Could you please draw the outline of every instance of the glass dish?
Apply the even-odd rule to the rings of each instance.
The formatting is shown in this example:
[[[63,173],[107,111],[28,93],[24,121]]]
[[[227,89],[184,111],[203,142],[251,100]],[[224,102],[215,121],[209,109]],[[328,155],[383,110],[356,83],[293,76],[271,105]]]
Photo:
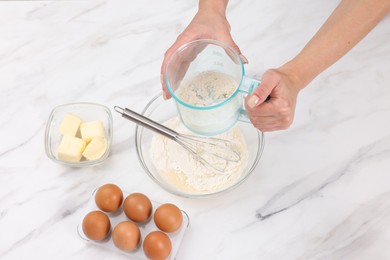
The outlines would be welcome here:
[[[164,189],[173,194],[184,197],[193,198],[202,198],[214,196],[224,193],[238,186],[247,179],[257,166],[263,151],[264,141],[264,135],[251,124],[239,122],[236,124],[238,124],[243,134],[248,150],[249,155],[248,162],[239,179],[230,186],[225,188],[222,190],[207,192],[187,192],[180,189],[171,184],[162,177],[156,169],[152,161],[151,154],[151,143],[154,133],[151,131],[139,125],[136,126],[135,137],[135,141],[138,158],[142,166],[151,179]],[[158,95],[149,102],[142,113],[143,115],[156,121],[162,123],[173,117],[177,116],[177,109],[173,99],[166,101],[162,98],[162,95]]]
[[[112,141],[113,131],[113,123],[111,111],[105,106],[93,103],[70,103],[55,107],[50,114],[46,127],[45,136],[45,147],[46,155],[52,160],[57,163],[73,167],[83,167],[95,165],[103,162],[109,156]],[[103,121],[107,143],[107,149],[101,158],[89,161],[82,158],[79,162],[69,162],[58,159],[57,152],[62,136],[59,130],[61,124],[66,114],[71,113],[81,118],[84,122],[98,120]]]

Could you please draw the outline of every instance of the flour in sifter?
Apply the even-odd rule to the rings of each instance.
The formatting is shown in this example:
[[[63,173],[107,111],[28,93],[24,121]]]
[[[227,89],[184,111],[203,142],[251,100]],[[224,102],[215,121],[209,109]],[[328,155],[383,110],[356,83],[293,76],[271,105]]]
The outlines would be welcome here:
[[[215,105],[224,101],[232,95],[236,91],[238,84],[234,78],[226,74],[220,72],[214,71],[205,71],[181,83],[177,94],[180,98],[184,102],[191,105],[200,107],[209,106]]]

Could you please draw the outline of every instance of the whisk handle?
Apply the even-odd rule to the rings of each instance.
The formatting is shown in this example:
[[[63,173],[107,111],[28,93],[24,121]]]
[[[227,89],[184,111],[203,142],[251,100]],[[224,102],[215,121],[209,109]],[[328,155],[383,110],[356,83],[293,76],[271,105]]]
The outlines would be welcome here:
[[[165,126],[146,117],[127,108],[123,108],[116,106],[113,108],[125,118],[158,133],[167,137],[171,139],[176,139],[178,135],[178,133],[169,128],[165,127]]]

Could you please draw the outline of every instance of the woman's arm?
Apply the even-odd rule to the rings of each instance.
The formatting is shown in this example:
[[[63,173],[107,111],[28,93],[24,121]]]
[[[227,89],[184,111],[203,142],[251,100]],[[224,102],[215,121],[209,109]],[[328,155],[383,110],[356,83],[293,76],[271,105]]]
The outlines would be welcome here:
[[[279,68],[275,69],[269,70],[263,75],[261,84],[246,101],[246,106],[252,122],[259,129],[265,131],[271,131],[285,129],[291,125],[294,116],[297,96],[300,90],[302,89],[323,71],[333,64],[349,51],[376,26],[376,25],[390,10],[390,0],[342,0],[338,6],[320,29],[297,56]],[[264,102],[269,95],[272,97],[269,101]]]
[[[291,61],[282,67],[286,69],[291,69],[294,74],[302,81],[302,86],[306,85],[318,75],[337,61],[349,51],[374,28],[377,24],[390,10],[390,0],[343,0],[320,29],[299,54]]]

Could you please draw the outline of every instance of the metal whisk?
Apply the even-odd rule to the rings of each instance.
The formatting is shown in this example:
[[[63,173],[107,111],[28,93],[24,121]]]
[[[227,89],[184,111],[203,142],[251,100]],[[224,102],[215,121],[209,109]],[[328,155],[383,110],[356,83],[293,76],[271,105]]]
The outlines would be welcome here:
[[[113,108],[125,118],[143,126],[168,138],[178,143],[189,152],[202,164],[206,167],[213,169],[219,172],[223,172],[226,168],[229,162],[237,162],[241,159],[239,152],[234,151],[230,141],[218,138],[181,134],[140,114],[137,113],[127,108],[123,108],[116,106]]]

